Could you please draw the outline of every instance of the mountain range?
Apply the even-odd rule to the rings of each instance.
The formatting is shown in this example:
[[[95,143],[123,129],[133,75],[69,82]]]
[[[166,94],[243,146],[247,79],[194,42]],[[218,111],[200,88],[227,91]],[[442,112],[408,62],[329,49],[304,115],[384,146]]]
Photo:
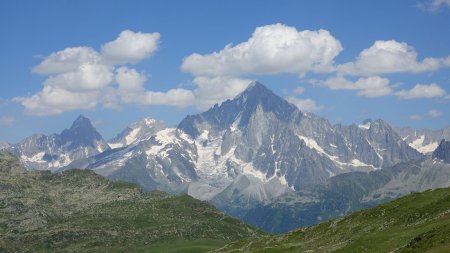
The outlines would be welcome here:
[[[449,128],[437,131],[425,130],[397,129],[382,120],[367,120],[358,125],[331,124],[328,120],[302,111],[257,82],[252,82],[247,89],[233,99],[215,105],[207,111],[196,115],[189,115],[174,128],[166,128],[163,122],[147,118],[132,124],[111,140],[105,141],[87,119],[81,115],[71,127],[60,134],[32,136],[17,144],[3,145],[3,148],[18,156],[28,170],[43,169],[60,172],[76,168],[88,169],[113,180],[137,183],[146,190],[157,190],[172,193],[186,193],[198,199],[210,201],[222,210],[271,232],[283,232],[300,225],[308,225],[402,196],[410,192],[444,186],[446,182],[441,182],[448,174],[448,165],[430,157],[430,152],[437,148],[441,138],[448,138]]]
[[[40,134],[36,134],[23,140],[21,143],[5,146],[5,149],[17,156],[28,170],[55,170],[61,167],[69,164],[73,161],[93,156],[101,153],[110,149],[109,145],[95,129],[89,119],[80,115],[73,123],[71,127],[62,131],[60,134],[53,134],[48,136]]]

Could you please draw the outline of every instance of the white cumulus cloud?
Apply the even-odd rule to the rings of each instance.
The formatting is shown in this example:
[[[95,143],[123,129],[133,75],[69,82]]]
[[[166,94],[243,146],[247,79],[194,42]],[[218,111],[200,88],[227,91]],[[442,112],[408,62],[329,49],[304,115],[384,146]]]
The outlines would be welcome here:
[[[191,73],[194,77],[192,82],[196,86],[194,93],[197,100],[196,106],[203,109],[226,99],[232,98],[244,90],[252,80],[245,77],[249,75],[260,75],[290,73],[299,75],[309,72],[328,72],[333,70],[334,59],[342,50],[341,43],[325,30],[309,31],[311,30],[299,31],[294,27],[292,27],[280,23],[257,27],[248,40],[235,45],[229,44],[219,51],[206,54],[194,53],[184,59],[181,68],[184,72]]]
[[[101,62],[101,58],[98,52],[93,49],[89,47],[72,47],[53,53],[48,56],[38,65],[32,69],[33,72],[44,75],[50,75],[69,72],[76,71],[80,65],[87,63],[95,64]]]
[[[389,95],[393,92],[392,88],[388,79],[377,76],[373,76],[365,78],[360,78],[355,81],[352,81],[342,76],[335,76],[337,77],[332,77],[324,81],[318,81],[317,84],[325,86],[333,90],[353,90],[357,91],[357,96],[373,97],[377,97]]]
[[[200,109],[206,109],[215,104],[236,96],[241,92],[246,89],[252,80],[248,79],[229,77],[207,77],[202,76],[194,78],[193,83],[197,86],[194,92],[196,99],[196,106]]]
[[[360,75],[367,76],[403,72],[425,72],[434,71],[445,65],[445,59],[437,58],[426,58],[421,61],[417,59],[418,54],[414,48],[403,42],[398,42],[394,40],[384,41],[378,40],[369,48],[365,49],[360,53],[355,62],[351,62],[336,66],[338,70],[341,74]]]
[[[135,63],[149,57],[157,50],[160,37],[160,33],[148,33],[134,32],[129,30],[125,30],[120,33],[119,37],[115,40],[107,43],[102,46],[101,50],[102,56],[106,61],[114,64],[118,64]]]
[[[192,105],[194,96],[190,90],[178,89],[173,89],[166,92],[157,92],[145,89],[144,84],[148,78],[136,70],[122,65],[134,63],[149,57],[158,49],[159,33],[144,33],[125,30],[113,41],[104,44],[100,53],[92,48],[83,46],[67,48],[53,53],[43,59],[41,63],[32,69],[33,72],[47,77],[43,84],[43,89],[35,94],[27,97],[17,97],[12,100],[21,103],[27,113],[35,115],[52,115],[78,109],[92,109],[100,105],[106,108],[118,108],[122,103],[155,104],[180,106]]]
[[[193,54],[184,59],[181,67],[183,71],[191,73],[196,76],[239,76],[249,74],[302,73],[312,71],[324,71],[330,69],[334,59],[342,50],[341,43],[325,30],[311,31],[307,30],[303,31],[297,31],[296,27],[291,27],[281,24],[274,24],[256,28],[251,37],[246,41],[234,46],[230,44],[226,46],[220,51],[205,55],[197,54]]]
[[[70,91],[62,88],[49,86],[44,86],[43,90],[29,97],[18,97],[13,99],[14,101],[19,102],[24,106],[27,113],[35,115],[53,115],[63,113],[63,112],[78,109],[92,109],[97,105],[100,95],[100,91],[86,91],[82,92]]]
[[[417,84],[412,88],[409,90],[401,90],[397,92],[396,93],[397,96],[402,99],[408,99],[429,98],[434,98],[443,97],[447,95],[447,92],[442,88],[438,85],[434,83],[430,84]]]
[[[324,109],[324,106],[322,105],[318,105],[317,102],[312,99],[305,99],[293,97],[287,97],[286,100],[291,103],[295,105],[300,110],[306,112],[316,112]]]
[[[190,90],[178,88],[169,90],[165,92],[161,92],[149,91],[144,88],[144,84],[147,80],[146,76],[138,72],[134,69],[130,69],[126,67],[120,67],[117,71],[116,80],[119,86],[118,89],[118,93],[122,100],[128,103],[134,103],[152,105],[170,105],[179,107],[183,107],[193,105],[195,101],[194,93]]]
[[[51,76],[44,82],[44,86],[50,86],[56,88],[62,88],[71,91],[96,90],[101,89],[109,85],[113,80],[113,74],[110,67],[100,64],[85,63],[81,63],[75,70],[61,73],[57,75]]]

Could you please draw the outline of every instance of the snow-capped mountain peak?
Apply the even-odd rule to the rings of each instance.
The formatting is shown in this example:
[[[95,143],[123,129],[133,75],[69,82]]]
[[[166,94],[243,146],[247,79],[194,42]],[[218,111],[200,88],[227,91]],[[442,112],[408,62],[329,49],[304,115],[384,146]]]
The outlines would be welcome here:
[[[133,143],[138,142],[147,138],[155,134],[159,131],[165,128],[165,125],[163,121],[153,119],[153,118],[148,117],[139,120],[131,124],[115,137],[107,142],[111,148],[118,148],[130,145]]]

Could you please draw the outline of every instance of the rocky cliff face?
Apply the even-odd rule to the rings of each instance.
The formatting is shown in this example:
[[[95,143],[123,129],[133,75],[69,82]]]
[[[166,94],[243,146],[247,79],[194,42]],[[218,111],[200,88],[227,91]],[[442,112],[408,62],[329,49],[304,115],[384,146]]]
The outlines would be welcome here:
[[[441,160],[446,163],[449,163],[450,165],[450,141],[447,141],[443,139],[440,143],[439,145],[433,153],[432,156],[432,158],[436,159]]]

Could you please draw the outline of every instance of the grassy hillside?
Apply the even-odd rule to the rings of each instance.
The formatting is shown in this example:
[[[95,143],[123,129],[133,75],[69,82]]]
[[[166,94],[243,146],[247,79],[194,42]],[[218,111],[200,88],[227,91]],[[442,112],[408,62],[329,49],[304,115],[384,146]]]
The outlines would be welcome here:
[[[135,186],[127,183],[112,182],[90,171],[82,170],[73,170],[58,174],[52,174],[48,172],[23,172],[16,158],[0,152],[0,252],[175,252],[202,252],[220,247],[235,240],[260,235],[260,232],[218,211],[208,203],[196,200],[188,196],[170,196],[160,192],[145,193]]]
[[[328,221],[312,227],[298,229],[288,233],[276,236],[264,236],[257,239],[242,240],[220,249],[215,252],[349,252],[427,252],[439,253],[450,252],[450,188],[431,190],[421,193],[415,193],[388,203],[369,209],[357,212],[348,216]]]

